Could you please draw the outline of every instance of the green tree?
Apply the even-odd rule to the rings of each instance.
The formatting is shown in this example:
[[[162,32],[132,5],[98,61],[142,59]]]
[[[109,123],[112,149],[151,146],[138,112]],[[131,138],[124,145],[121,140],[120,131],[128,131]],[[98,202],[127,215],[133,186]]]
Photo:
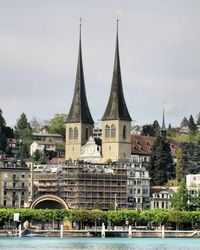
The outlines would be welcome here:
[[[182,148],[178,148],[176,152],[176,156],[177,160],[176,165],[176,177],[177,183],[179,183],[183,177],[183,150]]]
[[[197,132],[197,125],[195,124],[193,116],[191,115],[189,119],[188,125],[189,129],[189,133],[192,135],[195,135]]]
[[[40,150],[36,149],[34,153],[32,155],[32,159],[36,164],[38,162],[41,156],[42,152]]]
[[[32,130],[30,124],[29,124],[25,113],[22,113],[20,117],[17,121],[17,123],[15,127],[15,135],[16,139],[21,139],[26,145],[26,143],[30,143],[30,142],[32,139]]]
[[[5,152],[7,147],[7,143],[6,128],[6,123],[4,117],[2,115],[2,111],[0,108],[0,151]]]
[[[154,135],[152,136],[156,136],[156,137],[160,135],[160,126],[157,120],[154,121],[152,127],[153,125],[153,131]]]
[[[199,125],[200,125],[200,111],[197,116],[197,120],[196,124]]]
[[[152,148],[152,151],[150,156],[150,160],[147,166],[147,171],[148,169],[151,179],[152,177],[151,183],[154,185],[163,185],[167,183],[169,179],[174,179],[175,175],[175,168],[171,154],[170,145],[166,139],[165,137],[158,136]]]
[[[188,191],[186,187],[186,184],[184,179],[182,179],[179,184],[178,190],[177,191],[173,196],[171,200],[171,207],[175,209],[180,211],[184,211],[188,209]]]
[[[188,123],[189,123],[188,119],[185,117],[184,117],[180,125],[182,127],[188,127]]]
[[[200,209],[200,190],[198,190],[198,192],[193,196],[189,197],[190,199],[189,205],[190,209],[190,210],[194,210],[199,211]]]
[[[51,119],[49,126],[49,132],[52,133],[60,134],[64,136],[65,138],[65,121],[67,116],[65,115],[67,114],[59,114],[55,115],[53,119]]]

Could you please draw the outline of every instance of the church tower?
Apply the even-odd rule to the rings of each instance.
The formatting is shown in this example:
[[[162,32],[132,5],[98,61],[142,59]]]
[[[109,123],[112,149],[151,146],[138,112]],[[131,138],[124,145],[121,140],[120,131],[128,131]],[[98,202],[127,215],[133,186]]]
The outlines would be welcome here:
[[[85,144],[89,138],[93,133],[94,122],[91,115],[88,104],[86,94],[84,78],[83,66],[82,59],[81,36],[81,22],[80,25],[80,31],[79,44],[78,61],[76,77],[75,85],[74,94],[70,110],[67,117],[66,122],[66,146],[65,159],[74,161],[80,159],[81,146]]]
[[[123,161],[128,159],[131,155],[131,122],[132,120],[129,114],[124,97],[123,90],[121,75],[120,62],[119,52],[118,31],[118,19],[117,24],[116,45],[115,52],[114,67],[110,95],[108,103],[104,114],[102,118],[102,145],[103,163],[109,160],[116,161]]]
[[[163,115],[162,126],[160,132],[160,136],[162,137],[166,137],[167,132],[165,124],[165,117],[164,106],[163,109]]]

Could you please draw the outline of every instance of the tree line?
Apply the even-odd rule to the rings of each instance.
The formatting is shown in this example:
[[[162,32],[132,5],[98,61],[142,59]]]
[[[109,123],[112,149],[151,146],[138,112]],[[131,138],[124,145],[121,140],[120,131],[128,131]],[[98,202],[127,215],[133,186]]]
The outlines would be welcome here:
[[[106,226],[120,226],[131,225],[134,227],[145,226],[150,229],[152,226],[158,226],[163,225],[176,228],[194,228],[198,226],[200,222],[200,211],[181,211],[170,209],[156,209],[139,211],[133,210],[104,211],[100,210],[67,210],[61,209],[57,210],[45,209],[0,209],[0,225],[1,229],[7,222],[12,223],[14,217],[14,213],[20,213],[20,223],[27,221],[34,223],[35,222],[39,222],[43,224],[48,223],[57,222],[59,226],[59,224],[65,221],[76,221],[79,225],[80,230],[86,226],[90,226],[99,225],[99,227],[103,221]]]

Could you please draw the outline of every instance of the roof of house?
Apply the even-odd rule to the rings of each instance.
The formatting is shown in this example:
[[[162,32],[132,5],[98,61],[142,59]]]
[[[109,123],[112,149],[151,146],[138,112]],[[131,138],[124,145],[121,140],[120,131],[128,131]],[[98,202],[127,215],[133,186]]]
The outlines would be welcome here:
[[[156,139],[156,137],[148,136],[144,136],[136,134],[132,134],[131,137],[131,144],[132,148],[131,150],[131,154],[136,155],[147,155],[147,156],[151,154],[152,148],[153,145]],[[178,146],[178,144],[176,141],[172,140],[170,140],[170,145],[172,157],[176,157],[176,150]]]

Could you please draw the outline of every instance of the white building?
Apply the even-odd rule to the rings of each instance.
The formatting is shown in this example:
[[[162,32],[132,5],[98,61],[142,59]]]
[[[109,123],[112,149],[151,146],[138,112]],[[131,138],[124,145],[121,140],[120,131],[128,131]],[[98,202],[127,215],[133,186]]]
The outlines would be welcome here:
[[[133,163],[132,163],[128,171],[128,189],[127,187],[128,193],[128,208],[130,209],[134,209],[139,210],[146,209],[150,207],[150,179],[149,172],[140,164],[139,166]]]
[[[189,195],[192,195],[190,196],[195,197],[200,189],[200,174],[190,174],[186,175],[186,187],[188,190]]]
[[[40,152],[44,152],[44,150],[49,151],[54,151],[55,153],[56,149],[56,145],[55,142],[39,141],[34,141],[30,146],[30,154],[33,155],[33,153],[37,150],[42,151]]]

